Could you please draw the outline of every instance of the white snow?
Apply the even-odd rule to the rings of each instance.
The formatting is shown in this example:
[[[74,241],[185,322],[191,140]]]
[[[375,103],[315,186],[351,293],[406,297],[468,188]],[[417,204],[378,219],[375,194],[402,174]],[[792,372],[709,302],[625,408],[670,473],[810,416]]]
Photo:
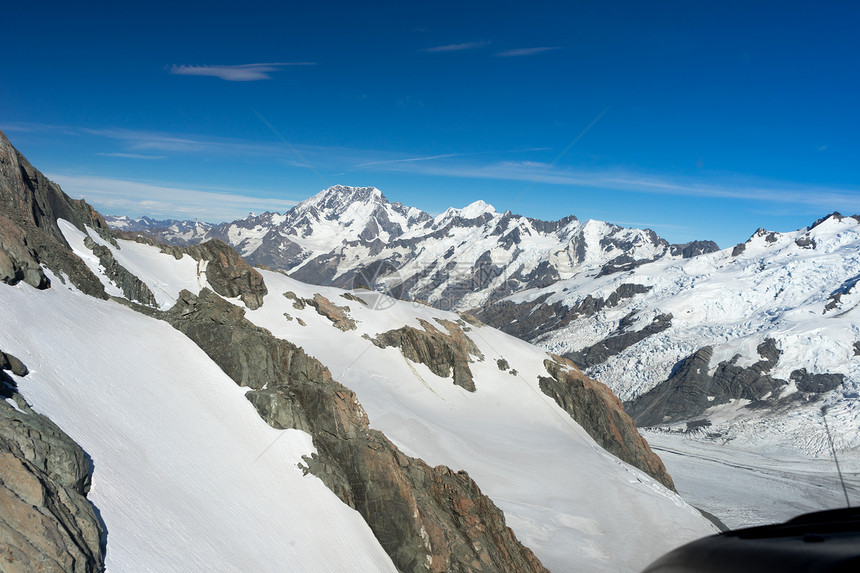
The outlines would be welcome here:
[[[205,276],[206,261],[196,261],[185,253],[179,261],[172,256],[163,254],[156,247],[127,240],[117,239],[119,249],[103,239],[91,228],[87,233],[95,242],[108,248],[118,263],[142,280],[152,291],[160,308],[165,309],[173,306],[178,298],[178,293],[185,288],[196,295],[206,285]],[[70,244],[74,253],[84,260],[92,271],[107,285],[106,289],[109,294],[120,297],[124,296],[117,286],[109,281],[95,256],[84,244],[85,234],[67,221],[59,218],[58,223],[66,239]]]
[[[533,346],[488,327],[474,328],[467,333],[485,355],[485,361],[470,364],[478,391],[471,393],[432,373],[426,366],[410,362],[395,348],[380,349],[363,338],[406,325],[420,328],[419,317],[443,329],[434,318],[457,320],[459,316],[419,305],[389,300],[375,308],[341,298],[343,290],[305,285],[276,273],[262,271],[269,291],[262,308],[245,314],[251,321],[300,346],[327,365],[336,379],[356,392],[374,427],[382,431],[407,454],[420,457],[432,465],[444,464],[455,469],[465,469],[504,512],[516,535],[553,571],[637,571],[667,550],[714,530],[698,512],[652,479],[602,450],[570,417],[538,389],[538,375],[547,375],[543,365],[546,354]],[[358,331],[339,332],[310,306],[299,312],[282,293],[289,290],[306,299],[319,292],[338,305],[347,305],[358,324]],[[505,358],[519,374],[514,376],[497,368],[496,358]],[[381,302],[374,293],[356,290],[352,293],[372,302]],[[306,322],[306,328],[283,317],[285,312]]]
[[[845,499],[834,460],[826,457],[814,459],[771,448],[763,451],[733,444],[729,445],[695,439],[678,432],[663,432],[649,431],[644,434],[654,450],[663,459],[680,493],[691,503],[717,516],[731,529],[782,522],[803,513],[845,507]],[[855,506],[860,502],[860,456],[856,450],[839,452],[838,457],[848,490],[851,503]]]
[[[409,325],[421,328],[417,318],[458,320],[459,316],[420,305],[387,300],[367,291],[354,292],[372,304],[367,306],[340,297],[345,291],[302,284],[278,273],[262,271],[269,291],[262,308],[245,314],[251,321],[300,346],[327,365],[336,379],[355,391],[374,428],[380,429],[407,454],[468,472],[503,511],[516,534],[552,571],[637,571],[671,548],[715,530],[694,508],[651,478],[606,452],[538,387],[538,376],[546,375],[544,351],[488,327],[472,328],[467,332],[486,357],[470,365],[478,391],[470,393],[407,359],[395,348],[380,349],[361,337]],[[165,325],[111,303],[92,300],[58,286],[44,294],[52,311],[34,321],[29,335],[3,350],[41,352],[28,362],[37,366],[21,389],[40,411],[46,412],[94,457],[96,474],[92,500],[102,509],[109,531],[109,557],[112,568],[133,567],[179,532],[189,545],[198,534],[218,539],[240,510],[235,506],[205,508],[216,499],[236,497],[259,505],[247,520],[261,521],[271,507],[278,511],[269,530],[290,525],[316,537],[303,545],[319,549],[323,534],[342,532],[344,552],[349,544],[360,546],[368,567],[351,564],[350,570],[378,569],[377,545],[366,546],[365,530],[314,521],[318,513],[348,524],[356,515],[350,509],[329,513],[329,496],[308,493],[292,482],[323,487],[314,477],[303,478],[295,463],[311,448],[306,435],[287,431],[276,443],[282,451],[272,474],[244,476],[276,452],[274,446],[255,464],[254,459],[278,433],[261,422],[235,385],[186,339]],[[203,283],[197,271],[150,246],[120,242],[121,250],[111,249],[119,261],[170,296],[191,284],[198,290]],[[317,292],[348,308],[359,329],[342,333],[312,307],[297,311],[283,292],[289,291],[310,299]],[[310,559],[300,547],[282,548],[300,571],[338,562],[338,554]],[[215,496],[191,494],[202,475],[216,472],[220,454],[227,484],[206,486]],[[31,313],[41,293],[8,288],[33,294],[3,305]],[[289,509],[296,495],[325,507]],[[256,544],[254,554],[262,561],[268,553],[268,536]],[[189,564],[214,548],[182,551]],[[88,424],[104,407],[111,411],[97,429]],[[277,495],[268,485],[280,473],[286,490]],[[234,408],[250,417],[232,422],[224,413]],[[518,375],[498,370],[497,358],[505,358]],[[183,416],[196,400],[203,410],[187,421]],[[175,465],[180,468],[176,478],[156,478]],[[176,443],[176,436],[186,436],[194,455]],[[131,496],[126,486],[148,491],[150,497]],[[47,369],[54,372],[48,383],[36,383]],[[265,493],[257,492],[248,480],[266,484]],[[234,557],[218,553],[211,561],[217,564]],[[285,319],[284,313],[303,319],[307,326]],[[201,518],[185,524],[183,516],[200,513]],[[88,336],[69,336],[79,325]],[[239,436],[227,437],[229,427],[240,428]],[[245,428],[253,426],[259,434],[245,436]],[[169,522],[169,535],[155,527]],[[168,547],[166,560],[180,558]],[[234,450],[220,442],[239,441]],[[163,480],[175,480],[175,487],[164,487]],[[271,501],[253,496],[285,496]],[[217,546],[233,547],[225,539]],[[288,528],[285,539],[297,534]]]
[[[303,476],[297,465],[313,448],[309,436],[296,430],[277,431],[263,422],[240,389],[192,342],[165,323],[140,315],[114,302],[97,300],[61,285],[58,279],[50,290],[40,292],[28,286],[0,286],[0,347],[23,359],[31,374],[18,380],[20,391],[38,412],[46,414],[80,444],[94,460],[93,483],[89,498],[99,510],[108,531],[107,571],[395,571],[392,564],[359,514],[345,505],[314,476]]]
[[[825,404],[855,401],[860,387],[860,360],[855,354],[854,343],[860,339],[860,288],[851,288],[860,267],[860,226],[855,219],[831,217],[812,229],[783,234],[755,233],[741,254],[732,257],[730,249],[685,260],[665,259],[638,267],[634,271],[595,278],[581,274],[543,289],[531,290],[508,297],[522,303],[549,293],[548,304],[560,301],[571,306],[589,294],[605,297],[623,283],[647,285],[651,290],[543,336],[535,341],[541,346],[558,354],[581,349],[609,336],[624,316],[635,311],[643,321],[659,314],[672,314],[672,325],[668,330],[650,337],[587,371],[590,375],[608,384],[622,400],[633,399],[667,378],[676,363],[698,349],[710,345],[715,349],[710,368],[739,355],[738,366],[748,366],[761,359],[755,348],[767,338],[774,338],[782,354],[771,375],[788,381],[792,371],[802,367],[813,373],[841,373],[846,377],[843,386],[825,396]],[[820,440],[811,440],[803,425],[816,416],[821,404],[805,406],[797,404],[797,416],[781,416],[781,439],[791,443],[796,451],[818,456],[825,450]],[[860,448],[860,407],[836,423],[836,431],[848,440],[847,447]],[[834,309],[826,310],[831,294],[839,290],[846,292]],[[758,421],[756,431],[776,427],[777,421]],[[814,239],[815,248],[804,248],[794,242],[801,239]],[[743,417],[745,427],[752,426],[753,415]]]

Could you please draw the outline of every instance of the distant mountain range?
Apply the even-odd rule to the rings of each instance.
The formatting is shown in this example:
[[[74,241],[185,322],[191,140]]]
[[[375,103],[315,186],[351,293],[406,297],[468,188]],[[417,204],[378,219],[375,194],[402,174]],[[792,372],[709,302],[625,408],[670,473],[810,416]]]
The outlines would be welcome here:
[[[438,308],[463,310],[475,308],[527,289],[544,287],[582,273],[613,274],[654,260],[682,258],[718,250],[718,245],[707,240],[672,246],[649,229],[632,229],[597,221],[580,222],[573,215],[551,223],[496,210],[481,200],[461,209],[450,208],[436,217],[414,208],[389,202],[379,189],[334,186],[302,202],[283,214],[267,213],[217,225],[187,221],[156,221],[146,218],[106,217],[109,226],[126,231],[143,231],[165,243],[183,245],[217,238],[233,246],[249,263],[284,271],[300,280],[314,284],[345,287],[363,286],[390,291],[398,298],[425,301]]]

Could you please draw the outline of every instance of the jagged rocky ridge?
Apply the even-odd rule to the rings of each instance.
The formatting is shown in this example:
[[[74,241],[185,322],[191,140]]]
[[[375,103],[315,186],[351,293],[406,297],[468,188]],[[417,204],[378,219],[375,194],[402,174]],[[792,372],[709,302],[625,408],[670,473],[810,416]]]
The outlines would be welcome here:
[[[96,573],[104,570],[105,531],[92,505],[86,498],[91,482],[91,469],[88,457],[72,439],[46,417],[35,412],[17,390],[14,379],[5,370],[20,378],[29,374],[26,366],[14,356],[0,352],[0,401],[0,508],[0,569],[9,573],[38,571],[51,572]]]
[[[308,470],[322,479],[343,501],[360,512],[400,571],[511,571],[545,571],[535,556],[518,542],[499,509],[487,498],[465,472],[456,472],[442,465],[432,469],[421,460],[407,457],[379,432],[370,429],[367,417],[353,392],[333,380],[327,368],[292,344],[278,339],[244,319],[244,311],[204,289],[197,298],[186,290],[167,316],[167,320],[197,343],[238,384],[252,388],[246,395],[267,422],[277,428],[296,428],[312,434],[318,454],[307,460]]]
[[[496,211],[481,200],[463,209],[450,209],[434,218],[420,210],[389,202],[378,189],[335,186],[299,204],[285,214],[270,213],[205,228],[198,223],[165,221],[163,227],[151,220],[109,219],[119,229],[149,233],[162,241],[183,244],[217,238],[235,247],[250,263],[284,271],[302,282],[346,288],[365,286],[390,291],[396,298],[427,301],[439,308],[463,310],[476,307],[526,289],[543,287],[581,272],[611,274],[629,270],[651,260],[694,256],[718,249],[713,242],[699,241],[673,246],[650,230],[628,229],[597,221],[582,223],[572,216],[549,222]]]
[[[367,418],[352,392],[332,380],[326,368],[289,342],[281,341],[243,319],[243,310],[205,289],[198,298],[185,291],[168,316],[171,323],[189,336],[240,384],[256,389],[247,396],[268,423],[278,428],[290,427],[311,432],[322,455],[307,460],[311,467],[344,502],[360,511],[401,571],[506,570],[510,564],[523,571],[545,571],[536,557],[506,528],[503,515],[466,474],[441,467],[434,469],[401,453],[380,433],[369,429]],[[30,570],[33,563],[45,562],[45,570],[96,571],[103,569],[103,531],[85,497],[91,478],[88,461],[80,448],[46,418],[33,412],[9,384],[5,392],[27,411],[22,414],[7,402],[0,402],[0,439],[8,464],[4,464],[3,485],[12,510],[4,522],[10,570]],[[29,251],[17,251],[2,243],[10,264],[6,282],[13,284],[23,279],[40,289],[51,287],[38,263],[50,260],[86,293],[107,297],[101,282],[71,250],[55,220],[66,217],[85,233],[91,228],[119,249],[96,212],[82,201],[73,202],[15,152],[30,188],[40,215],[34,222],[19,213],[16,223],[2,227],[13,240],[29,231],[42,242]],[[260,308],[267,290],[262,277],[222,241],[212,240],[200,245],[164,247],[163,251],[179,259],[186,254],[203,264],[207,282],[223,296],[239,298],[250,309]],[[162,317],[149,288],[115,260],[111,250],[87,237],[83,243],[98,259],[104,274],[143,313]],[[14,356],[3,354],[0,364],[23,376],[27,370]],[[9,199],[33,200],[13,184],[3,187]],[[335,306],[322,297],[308,301],[322,313]],[[22,504],[47,505],[38,519],[28,514]],[[47,257],[40,245],[54,241],[54,251]],[[287,420],[282,405],[296,415]]]
[[[842,446],[860,445],[856,425],[860,417],[860,406],[857,402],[860,367],[856,352],[860,329],[856,311],[860,302],[856,266],[860,260],[860,219],[833,213],[796,232],[783,233],[758,230],[743,244],[690,259],[653,261],[619,275],[577,276],[542,289],[513,295],[479,312],[482,319],[574,360],[589,375],[610,385],[639,425],[679,425],[704,419],[715,426],[702,435],[756,446],[756,440],[777,439],[774,427],[786,434],[785,444],[806,454],[825,454],[822,441],[817,436],[821,407],[836,408]],[[535,316],[551,316],[546,329]]]
[[[90,295],[105,298],[104,288],[99,280],[71,251],[57,223],[60,218],[67,220],[81,230],[88,226],[104,236],[109,236],[109,230],[102,216],[82,200],[72,200],[25,159],[11,144],[4,134],[0,131],[0,202],[4,207],[0,220],[0,280],[10,285],[23,281],[37,288],[47,288],[51,284],[41,268],[43,264],[59,276],[68,278],[76,287]]]

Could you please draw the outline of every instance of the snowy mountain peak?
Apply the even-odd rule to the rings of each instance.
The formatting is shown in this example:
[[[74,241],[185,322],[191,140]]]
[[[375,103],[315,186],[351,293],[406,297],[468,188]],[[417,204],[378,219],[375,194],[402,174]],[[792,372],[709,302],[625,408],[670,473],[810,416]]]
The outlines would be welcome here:
[[[339,185],[335,185],[302,202],[296,206],[299,207],[304,205],[313,206],[321,210],[328,211],[342,212],[343,210],[356,203],[370,203],[384,205],[389,203],[380,190],[374,187],[356,187]]]
[[[465,219],[475,219],[486,213],[495,214],[497,213],[493,206],[481,200],[477,200],[460,211],[460,216]]]

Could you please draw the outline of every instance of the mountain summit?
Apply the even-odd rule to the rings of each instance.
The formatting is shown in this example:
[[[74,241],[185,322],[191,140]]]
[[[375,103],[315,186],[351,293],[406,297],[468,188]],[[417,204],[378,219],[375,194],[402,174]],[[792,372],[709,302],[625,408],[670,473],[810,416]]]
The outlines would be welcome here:
[[[269,213],[211,227],[205,233],[189,235],[182,226],[171,224],[156,232],[148,221],[136,228],[126,220],[109,219],[110,223],[129,230],[143,230],[166,242],[185,243],[218,238],[235,247],[250,263],[285,271],[306,282],[350,288],[357,283],[397,293],[398,297],[426,301],[440,308],[469,309],[529,288],[538,288],[581,274],[613,274],[662,258],[684,258],[718,249],[716,244],[705,241],[673,246],[650,230],[627,228],[598,221],[581,222],[571,215],[556,221],[544,221],[497,210],[482,200],[461,209],[450,208],[434,218],[419,209],[389,202],[378,188],[338,186],[331,187],[296,205],[285,214]]]

